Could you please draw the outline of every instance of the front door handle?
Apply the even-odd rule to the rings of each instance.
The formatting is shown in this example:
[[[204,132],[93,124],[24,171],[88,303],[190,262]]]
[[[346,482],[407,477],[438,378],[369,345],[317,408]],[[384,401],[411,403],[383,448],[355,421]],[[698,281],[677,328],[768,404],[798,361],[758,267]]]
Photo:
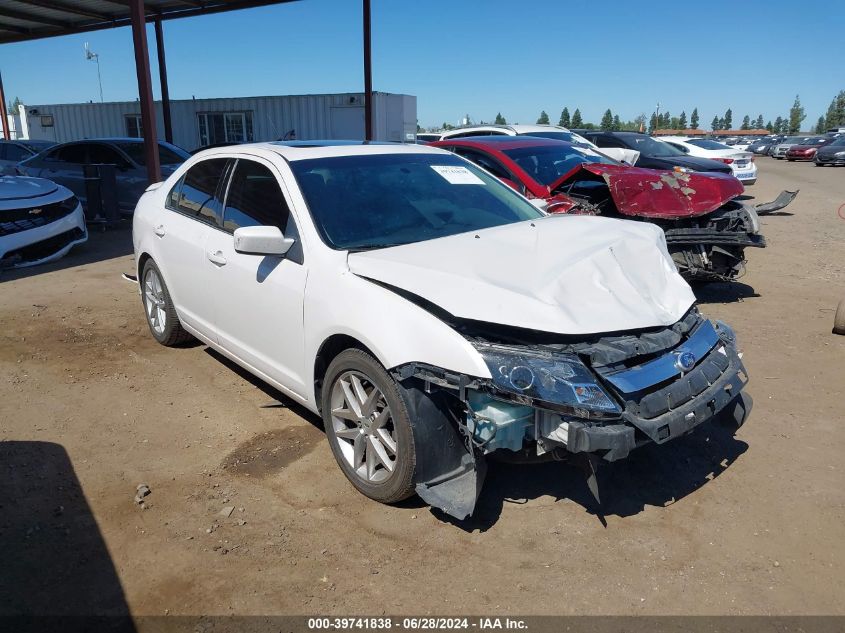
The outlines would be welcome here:
[[[158,237],[162,237],[164,236],[166,232],[164,226],[165,225],[159,225],[154,228],[154,232]]]
[[[227,264],[227,259],[223,256],[222,251],[219,250],[213,253],[207,252],[207,259],[217,266],[223,266]]]

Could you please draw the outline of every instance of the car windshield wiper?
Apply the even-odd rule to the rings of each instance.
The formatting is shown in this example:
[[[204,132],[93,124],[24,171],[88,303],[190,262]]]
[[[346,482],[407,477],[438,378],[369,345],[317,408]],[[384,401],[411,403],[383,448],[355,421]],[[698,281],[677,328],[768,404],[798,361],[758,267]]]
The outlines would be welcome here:
[[[405,245],[413,242],[397,242],[395,243],[379,243],[369,244],[354,246],[347,247],[348,252],[357,252],[381,249]]]

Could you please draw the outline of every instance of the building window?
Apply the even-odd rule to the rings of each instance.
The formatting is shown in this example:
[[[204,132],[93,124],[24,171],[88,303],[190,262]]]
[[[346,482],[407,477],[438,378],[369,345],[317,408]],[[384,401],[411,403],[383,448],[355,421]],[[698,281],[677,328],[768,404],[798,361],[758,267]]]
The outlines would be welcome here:
[[[200,137],[200,146],[205,146],[219,144],[249,142],[253,141],[253,127],[252,112],[220,112],[218,113],[198,113],[198,117]]]
[[[127,137],[134,138],[142,138],[143,132],[142,124],[140,115],[126,115],[125,119],[126,131]]]

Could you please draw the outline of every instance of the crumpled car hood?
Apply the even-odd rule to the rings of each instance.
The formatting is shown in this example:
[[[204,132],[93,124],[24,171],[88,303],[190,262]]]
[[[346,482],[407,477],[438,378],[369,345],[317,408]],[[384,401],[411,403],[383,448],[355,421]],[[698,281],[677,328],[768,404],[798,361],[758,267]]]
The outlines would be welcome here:
[[[655,225],[598,217],[559,215],[411,244],[365,252],[349,253],[348,265],[352,273],[419,296],[456,317],[552,333],[575,335],[611,332],[670,325],[682,318],[695,299],[691,289],[678,273],[668,253],[662,230]]]
[[[552,192],[570,181],[576,180],[583,169],[602,178],[606,183],[619,213],[632,216],[669,219],[700,216],[714,211],[733,198],[743,193],[744,187],[740,181],[729,175],[710,172],[706,173],[687,173],[594,163],[583,163],[577,172],[567,174],[549,187]]]

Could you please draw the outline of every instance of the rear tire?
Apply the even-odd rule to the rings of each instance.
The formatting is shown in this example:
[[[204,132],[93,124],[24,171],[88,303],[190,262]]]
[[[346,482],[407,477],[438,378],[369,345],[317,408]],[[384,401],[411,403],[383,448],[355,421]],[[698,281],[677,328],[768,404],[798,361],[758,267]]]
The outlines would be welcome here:
[[[394,503],[414,495],[413,479],[416,466],[416,452],[408,410],[395,381],[375,358],[363,350],[353,348],[341,352],[328,366],[323,384],[321,402],[324,425],[332,452],[343,473],[356,489],[371,499],[383,503]]]
[[[167,346],[174,346],[182,344],[193,338],[181,325],[170,295],[159,269],[153,260],[149,259],[144,265],[140,281],[141,293],[146,319],[151,333],[160,344]]]
[[[845,298],[839,304],[835,315],[834,322],[833,333],[841,335],[845,335]]]

